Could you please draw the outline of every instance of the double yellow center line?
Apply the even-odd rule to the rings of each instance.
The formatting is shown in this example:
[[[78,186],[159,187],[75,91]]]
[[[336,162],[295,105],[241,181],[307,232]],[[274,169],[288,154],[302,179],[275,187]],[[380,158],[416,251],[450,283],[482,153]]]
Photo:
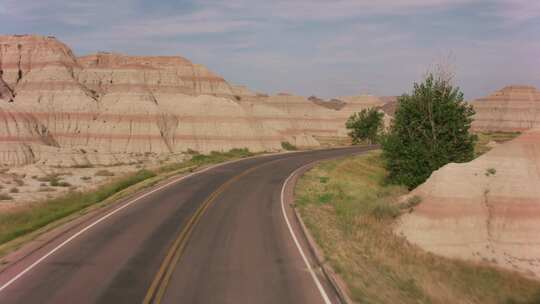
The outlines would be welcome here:
[[[187,242],[195,227],[211,203],[225,190],[234,182],[246,175],[265,165],[272,163],[279,160],[275,160],[251,168],[231,178],[211,194],[201,205],[194,214],[175,240],[168,252],[157,273],[143,301],[143,304],[160,304],[165,293],[175,268],[186,246]]]

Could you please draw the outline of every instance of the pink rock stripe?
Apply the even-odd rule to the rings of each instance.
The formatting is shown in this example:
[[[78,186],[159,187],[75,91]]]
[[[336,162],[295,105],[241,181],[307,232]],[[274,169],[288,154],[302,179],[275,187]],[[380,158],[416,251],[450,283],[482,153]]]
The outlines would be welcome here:
[[[75,61],[67,60],[55,60],[53,61],[49,61],[31,62],[33,63],[28,62],[24,62],[20,63],[20,67],[22,70],[39,69],[48,66],[75,68],[76,67],[81,68]],[[19,70],[19,63],[16,61],[13,62],[9,61],[3,61],[1,67],[4,70],[10,70],[8,69]]]
[[[105,113],[101,114],[97,112],[0,112],[0,118],[21,118],[31,116],[40,119],[48,119],[53,118],[58,121],[65,117],[66,119],[89,120],[95,120],[97,119],[109,122],[131,122],[154,123],[163,119],[163,115],[149,114],[109,114]],[[199,123],[218,122],[231,122],[229,123],[248,121],[290,121],[321,122],[343,122],[344,118],[318,118],[296,117],[283,117],[261,116],[222,116],[212,115],[198,116],[176,115],[172,115],[181,122]],[[167,116],[171,116],[169,113]]]
[[[82,138],[86,139],[90,138],[95,139],[128,140],[161,140],[164,138],[160,135],[142,134],[110,134],[102,133],[104,134],[96,133],[51,133],[52,136],[56,138]],[[185,140],[208,141],[274,141],[283,139],[279,136],[226,136],[204,135],[176,134],[172,137],[176,140]],[[6,136],[0,136],[0,142],[24,142],[41,141],[40,137],[28,137]]]

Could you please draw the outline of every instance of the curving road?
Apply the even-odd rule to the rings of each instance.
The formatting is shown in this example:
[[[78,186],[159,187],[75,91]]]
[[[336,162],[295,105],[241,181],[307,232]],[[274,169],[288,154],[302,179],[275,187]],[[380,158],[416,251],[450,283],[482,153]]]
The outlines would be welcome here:
[[[313,161],[364,152],[369,148],[354,147],[258,157],[225,164],[174,180],[102,210],[96,211],[46,234],[7,257],[8,263],[0,268],[0,303],[205,303],[339,303],[335,293],[316,268],[309,251],[293,217],[285,217],[287,207],[282,206],[282,190],[285,180],[297,169]]]

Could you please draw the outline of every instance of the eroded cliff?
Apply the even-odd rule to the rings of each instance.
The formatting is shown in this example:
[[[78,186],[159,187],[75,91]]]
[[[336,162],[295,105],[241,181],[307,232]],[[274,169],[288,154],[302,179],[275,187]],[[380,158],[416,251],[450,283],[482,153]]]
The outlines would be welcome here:
[[[176,153],[190,149],[205,152],[244,147],[254,151],[273,151],[281,149],[281,143],[286,141],[298,146],[318,146],[315,136],[345,136],[344,123],[353,111],[380,104],[380,100],[370,96],[351,98],[334,108],[296,96],[269,96],[252,93],[246,87],[232,86],[221,77],[204,67],[179,56],[132,56],[104,52],[77,58],[67,46],[53,37],[19,35],[15,36],[0,36],[0,100],[2,107],[0,138],[4,151],[0,157],[0,164],[16,165],[38,161],[62,166],[79,165],[81,161],[94,162],[99,159],[101,163],[130,158],[123,156],[150,153]],[[13,124],[32,126],[25,129],[41,131],[14,131]]]

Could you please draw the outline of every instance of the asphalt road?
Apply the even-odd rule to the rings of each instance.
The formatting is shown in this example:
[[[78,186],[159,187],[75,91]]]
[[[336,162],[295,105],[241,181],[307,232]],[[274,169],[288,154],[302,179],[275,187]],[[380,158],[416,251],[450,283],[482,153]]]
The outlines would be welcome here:
[[[21,249],[20,257],[0,271],[0,303],[116,303],[337,303],[336,295],[320,273],[308,267],[292,236],[296,235],[310,265],[314,263],[293,219],[290,230],[285,219],[281,199],[282,186],[287,178],[298,168],[314,161],[362,152],[367,148],[344,148],[251,158],[213,168],[172,183],[168,186],[150,191],[135,200],[129,200],[89,216],[69,229],[31,250]]]

